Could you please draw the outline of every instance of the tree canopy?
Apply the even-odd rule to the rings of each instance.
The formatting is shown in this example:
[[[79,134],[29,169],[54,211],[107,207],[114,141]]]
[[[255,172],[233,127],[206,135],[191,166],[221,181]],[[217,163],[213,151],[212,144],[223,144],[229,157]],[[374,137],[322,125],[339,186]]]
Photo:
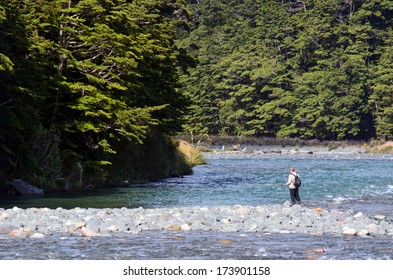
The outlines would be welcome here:
[[[193,29],[178,44],[192,53],[198,61],[197,66],[182,77],[184,92],[193,100],[186,128],[195,133],[206,133],[226,135],[249,135],[263,137],[298,137],[306,139],[336,140],[349,139],[392,138],[392,92],[391,88],[392,54],[393,2],[386,0],[322,0],[293,1],[271,0],[201,0],[186,2],[193,15]]]
[[[0,9],[0,131],[0,161],[3,180],[22,175],[33,180],[44,177],[50,180],[64,180],[92,170],[97,174],[106,174],[105,170],[121,158],[121,154],[130,144],[140,148],[154,135],[168,135],[180,130],[187,99],[178,91],[179,85],[178,80],[180,65],[184,65],[183,56],[174,42],[179,30],[186,28],[189,16],[182,1],[172,0],[142,0],[138,1],[116,0],[3,0]],[[146,152],[132,159],[143,166],[143,159],[147,157]]]

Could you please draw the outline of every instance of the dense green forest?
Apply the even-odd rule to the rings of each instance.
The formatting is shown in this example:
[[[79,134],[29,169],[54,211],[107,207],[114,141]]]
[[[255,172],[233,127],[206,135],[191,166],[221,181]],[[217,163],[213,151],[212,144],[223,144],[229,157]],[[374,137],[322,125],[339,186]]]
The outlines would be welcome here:
[[[62,188],[81,189],[88,185],[117,183],[126,180],[153,180],[180,173],[184,159],[177,151],[177,142],[169,137],[183,131],[195,135],[199,134],[335,140],[354,139],[358,140],[392,139],[393,133],[393,1],[387,0],[291,0],[1,0],[0,5],[0,190],[12,179],[20,178],[49,190],[58,190]]]
[[[176,34],[188,26],[189,16],[182,1],[172,0],[1,0],[0,5],[0,188],[12,179],[21,178],[46,190],[70,189],[82,189],[89,185],[127,180],[152,180],[169,176],[177,166],[181,166],[182,159],[176,151],[176,144],[168,137],[181,129],[184,112],[188,103],[187,98],[179,92],[179,71],[187,65],[187,57],[175,44]]]
[[[393,137],[393,0],[307,0],[303,1],[287,0],[189,0],[187,5],[192,14],[193,27],[190,33],[184,33],[179,45],[195,57],[197,65],[181,77],[184,93],[193,100],[185,129],[194,134],[232,135],[266,137],[293,137],[305,139],[336,140],[350,139],[367,140],[373,138],[388,139]]]

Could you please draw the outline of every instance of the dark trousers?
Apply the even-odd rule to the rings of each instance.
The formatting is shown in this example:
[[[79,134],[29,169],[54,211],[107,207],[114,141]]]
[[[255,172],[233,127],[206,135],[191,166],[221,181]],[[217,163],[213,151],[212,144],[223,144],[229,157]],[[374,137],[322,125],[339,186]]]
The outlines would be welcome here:
[[[290,195],[292,203],[292,205],[297,204],[301,204],[301,202],[299,194],[299,189],[295,188],[296,189],[290,189]]]

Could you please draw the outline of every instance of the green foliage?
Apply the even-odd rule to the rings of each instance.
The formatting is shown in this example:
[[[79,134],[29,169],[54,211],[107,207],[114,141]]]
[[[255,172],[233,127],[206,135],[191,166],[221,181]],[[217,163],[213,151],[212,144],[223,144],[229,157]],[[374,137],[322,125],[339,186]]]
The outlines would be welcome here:
[[[201,0],[188,2],[188,7],[193,13],[193,27],[189,34],[179,41],[179,45],[197,58],[199,64],[182,76],[183,92],[192,98],[193,104],[187,117],[186,130],[199,134],[244,135],[270,137],[294,137],[336,140],[349,139],[392,138],[391,92],[388,80],[392,63],[388,54],[392,51],[393,6],[390,1],[383,0],[351,1],[328,0],[292,1],[265,0],[249,1],[235,1]]]
[[[0,71],[2,71],[11,72],[13,69],[13,64],[11,60],[6,56],[5,55],[0,53]]]
[[[378,138],[385,139],[391,139],[393,134],[393,82],[393,46],[389,45],[384,48],[379,63],[375,67],[375,76],[373,80],[374,82],[372,85],[373,93],[369,101],[372,108],[373,108],[376,125],[376,130]]]
[[[37,180],[51,174],[54,181],[42,180],[43,187],[52,187],[55,181],[81,188],[93,178],[103,182],[109,179],[111,165],[118,165],[112,161],[119,160],[114,155],[123,153],[125,146],[144,146],[145,154],[149,154],[146,141],[151,135],[153,128],[162,138],[181,129],[187,98],[178,90],[179,70],[187,68],[187,53],[179,50],[175,43],[176,36],[187,25],[188,15],[183,2],[179,0],[148,0],[138,1],[116,0],[22,0],[18,1],[4,0],[0,7],[0,142],[0,161],[2,169],[2,181],[18,176],[31,178],[30,174],[37,174]],[[44,166],[48,167],[49,161],[44,163],[40,158],[47,157],[47,148],[52,152],[50,157],[57,165],[55,174],[45,172]],[[129,165],[138,165],[143,155],[139,153]],[[39,139],[46,139],[41,147],[37,144]],[[127,172],[122,179],[128,179]]]

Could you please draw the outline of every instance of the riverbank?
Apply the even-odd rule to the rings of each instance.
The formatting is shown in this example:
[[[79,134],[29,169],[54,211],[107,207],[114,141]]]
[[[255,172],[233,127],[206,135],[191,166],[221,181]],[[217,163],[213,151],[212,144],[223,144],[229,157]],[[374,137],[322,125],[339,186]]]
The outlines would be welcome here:
[[[265,153],[272,152],[285,153],[295,151],[301,151],[311,153],[315,152],[315,151],[327,153],[356,153],[379,154],[393,154],[393,141],[372,140],[368,141],[345,140],[337,141],[332,141],[308,140],[296,138],[267,138],[249,137],[227,136],[218,136],[205,134],[196,136],[190,135],[180,135],[177,138],[191,143],[201,150],[207,152],[214,151],[237,152],[248,152],[253,151],[257,152],[264,151]]]
[[[235,145],[211,146],[209,150],[205,153],[235,154],[239,154],[243,153],[245,154],[262,155],[272,155],[276,154],[289,155],[326,155],[335,156],[346,155],[357,156],[362,154],[367,155],[372,155],[366,146],[342,146],[333,148],[328,146],[287,146],[273,145],[263,146],[243,145]]]
[[[0,180],[0,198],[15,197],[19,196],[26,197],[41,197],[50,193],[55,193],[67,195],[70,193],[82,193],[98,189],[124,187],[134,184],[144,183],[157,181],[172,177],[180,177],[192,174],[194,166],[206,164],[199,150],[185,141],[166,138],[165,141],[161,141],[156,147],[149,148],[140,146],[141,149],[133,149],[133,152],[125,151],[122,159],[115,164],[107,164],[110,166],[104,173],[104,169],[99,169],[103,172],[93,171],[97,174],[90,178],[88,177],[84,178],[82,165],[76,165],[81,168],[77,180],[77,184],[71,182],[71,177],[64,176],[56,179],[56,187],[52,187],[44,182],[45,180],[37,181],[38,175],[36,179],[22,177],[18,178],[9,178],[4,181]],[[42,176],[51,176],[50,172]],[[131,155],[137,152],[137,156]]]
[[[5,238],[42,238],[56,234],[61,234],[67,236],[94,237],[108,237],[119,233],[140,234],[146,231],[175,231],[182,232],[197,231],[230,232],[256,232],[269,235],[274,233],[287,234],[303,234],[315,236],[334,235],[356,236],[365,238],[383,236],[393,237],[393,222],[383,215],[367,216],[360,212],[332,210],[328,211],[320,208],[310,208],[297,205],[290,208],[287,201],[284,205],[261,205],[253,207],[240,205],[228,206],[200,207],[202,206],[175,208],[148,209],[140,208],[133,209],[123,208],[109,208],[105,209],[83,208],[65,209],[33,208],[23,209],[15,207],[11,209],[0,209],[0,237]]]

